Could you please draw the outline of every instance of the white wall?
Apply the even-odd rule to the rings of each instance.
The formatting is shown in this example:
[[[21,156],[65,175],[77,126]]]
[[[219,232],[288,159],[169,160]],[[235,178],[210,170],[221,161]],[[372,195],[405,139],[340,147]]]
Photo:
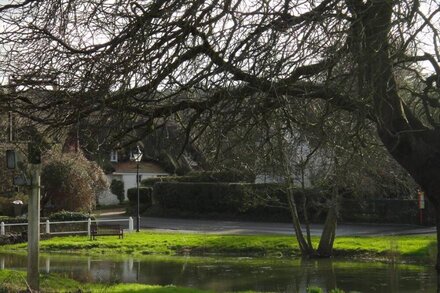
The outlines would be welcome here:
[[[136,173],[116,173],[118,174],[107,175],[107,178],[110,184],[113,179],[120,180],[124,182],[124,188],[125,200],[128,200],[127,194],[127,190],[131,188],[136,188]],[[98,195],[98,203],[101,205],[114,205],[120,203],[116,195],[114,195],[109,189]],[[152,178],[160,176],[168,176],[168,173],[138,173],[142,176],[141,180],[148,178]]]
[[[98,204],[101,205],[114,205],[119,204],[119,201],[116,195],[111,192],[110,189],[108,189],[98,194]],[[112,180],[113,179],[117,179],[121,180],[121,178],[119,177],[114,177],[111,175],[106,175],[109,186]]]
[[[125,200],[128,200],[127,194],[127,190],[131,188],[135,188],[136,186],[136,173],[124,173],[122,174],[121,174],[124,184]],[[164,173],[139,173],[139,175],[142,175],[141,181],[148,178],[152,178],[160,176],[167,176],[170,174]]]
[[[98,201],[99,205],[104,205],[102,206],[109,205],[114,205],[119,204],[119,201],[116,195],[112,193],[109,189],[107,189],[99,194],[98,197]]]

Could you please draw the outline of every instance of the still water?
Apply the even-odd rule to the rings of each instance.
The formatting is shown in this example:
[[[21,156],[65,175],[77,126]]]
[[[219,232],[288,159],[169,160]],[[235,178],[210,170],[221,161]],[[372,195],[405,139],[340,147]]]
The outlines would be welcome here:
[[[373,292],[436,292],[436,278],[435,271],[432,265],[387,264],[375,262],[358,261],[337,259],[304,260],[296,259],[221,257],[191,257],[157,256],[109,258],[101,257],[84,257],[64,255],[41,255],[40,262],[40,272],[57,273],[85,282],[99,282],[106,283],[129,282],[166,285],[171,284],[181,286],[210,290],[218,292],[251,290],[269,292],[305,292],[305,288],[312,286],[317,286],[325,289],[340,288],[346,291]],[[0,269],[9,269],[26,270],[26,255],[0,254]]]

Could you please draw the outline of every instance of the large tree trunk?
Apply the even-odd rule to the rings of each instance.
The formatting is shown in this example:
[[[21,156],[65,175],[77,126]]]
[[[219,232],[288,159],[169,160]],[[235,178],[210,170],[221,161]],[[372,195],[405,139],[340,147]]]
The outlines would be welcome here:
[[[440,241],[440,129],[427,128],[409,109],[403,101],[398,92],[393,69],[393,62],[390,57],[389,46],[389,41],[393,4],[393,0],[385,0],[381,1],[371,1],[369,6],[357,11],[359,18],[352,23],[363,27],[364,34],[356,41],[363,45],[358,46],[359,53],[353,52],[354,56],[358,55],[359,69],[369,97],[373,99],[374,108],[373,112],[376,118],[377,129],[380,138],[389,152],[409,173],[425,192],[430,203],[435,207],[436,213],[437,236]],[[440,272],[440,254],[438,254],[436,269]]]
[[[310,246],[306,240],[302,231],[301,226],[300,220],[298,214],[294,196],[290,187],[289,186],[287,193],[289,205],[289,209],[291,214],[292,221],[295,232],[296,237],[301,251],[302,256],[311,256],[314,254],[313,247]]]
[[[328,212],[323,230],[318,247],[317,252],[320,257],[331,257],[333,250],[333,246],[336,234],[337,216],[337,202],[332,200],[332,202]]]

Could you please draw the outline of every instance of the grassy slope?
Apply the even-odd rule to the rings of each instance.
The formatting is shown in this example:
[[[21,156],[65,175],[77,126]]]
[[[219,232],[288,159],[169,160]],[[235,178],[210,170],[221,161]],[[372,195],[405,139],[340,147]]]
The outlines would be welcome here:
[[[64,237],[58,237],[41,241],[41,252],[70,252],[90,255],[109,254],[130,254],[134,255],[159,254],[207,254],[211,253],[228,254],[237,254],[250,256],[255,255],[298,255],[299,251],[295,239],[291,236],[242,236],[169,233],[142,232],[138,233],[127,234],[125,239],[120,240],[113,236],[103,237],[98,237],[98,240],[90,241],[86,236]],[[335,255],[383,257],[400,255],[400,256],[426,259],[435,256],[435,236],[420,236],[411,236],[361,237],[337,237],[335,243]],[[25,251],[26,243],[22,244],[0,246],[0,251]]]
[[[138,284],[116,284],[112,285],[104,284],[86,284],[54,274],[42,274],[40,278],[40,290],[43,292],[77,292],[81,290],[80,292],[106,292],[123,293],[134,292],[139,293],[143,292],[150,293],[172,293],[176,292],[189,293],[202,293],[207,291],[171,286],[157,286]],[[8,270],[0,270],[0,289],[6,290],[8,292],[17,292],[27,289],[25,279],[27,275],[23,272]]]

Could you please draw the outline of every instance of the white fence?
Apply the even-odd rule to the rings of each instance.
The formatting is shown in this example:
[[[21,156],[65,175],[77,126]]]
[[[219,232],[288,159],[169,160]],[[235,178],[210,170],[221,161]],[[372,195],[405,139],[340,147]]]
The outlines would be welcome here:
[[[70,234],[86,234],[90,237],[92,223],[119,222],[128,222],[128,229],[123,229],[129,232],[133,232],[133,218],[129,217],[128,219],[122,218],[124,219],[103,219],[91,220],[91,219],[79,221],[57,221],[51,222],[47,219],[46,222],[40,222],[40,228],[43,224],[45,227],[45,229],[40,229],[40,231],[45,231],[41,234],[57,235]],[[87,223],[87,230],[83,230],[59,231],[51,231],[51,225],[64,225],[79,224],[82,223]],[[21,226],[27,226],[29,223],[8,223],[0,222],[0,235],[6,235],[6,227]]]

